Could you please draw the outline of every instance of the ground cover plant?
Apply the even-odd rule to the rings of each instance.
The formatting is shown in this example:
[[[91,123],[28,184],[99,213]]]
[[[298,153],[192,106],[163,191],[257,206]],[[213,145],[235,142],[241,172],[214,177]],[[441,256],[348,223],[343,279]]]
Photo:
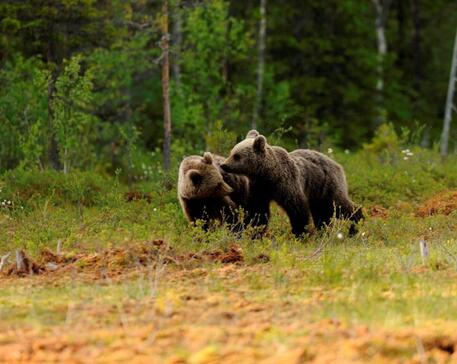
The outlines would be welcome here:
[[[92,173],[72,173],[12,171],[2,176],[0,188],[0,226],[1,254],[13,253],[1,271],[0,313],[1,317],[0,358],[5,362],[62,362],[120,362],[124,361],[170,363],[263,362],[277,363],[332,362],[450,362],[455,349],[457,253],[455,234],[457,226],[456,212],[457,164],[454,155],[443,163],[435,152],[416,148],[406,152],[397,150],[386,159],[366,151],[350,153],[331,151],[330,155],[345,166],[352,198],[363,205],[367,217],[354,238],[347,238],[348,223],[336,220],[326,231],[312,232],[301,242],[292,237],[286,215],[275,206],[269,232],[263,240],[251,240],[247,235],[239,238],[221,227],[206,233],[187,224],[178,204],[175,190],[156,189],[156,181],[143,181],[129,187],[115,178]],[[14,252],[22,249],[30,262],[26,271],[17,271]],[[420,241],[427,241],[428,255],[421,253]]]

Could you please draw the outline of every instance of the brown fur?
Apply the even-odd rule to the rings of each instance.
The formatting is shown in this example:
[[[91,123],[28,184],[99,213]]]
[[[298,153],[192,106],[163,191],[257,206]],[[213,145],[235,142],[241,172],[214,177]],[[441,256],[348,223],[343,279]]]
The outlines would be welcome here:
[[[252,195],[251,206],[259,205],[264,206],[272,200],[276,201],[288,214],[293,232],[297,237],[306,232],[306,228],[311,213],[315,226],[319,229],[328,224],[334,214],[339,218],[348,218],[353,222],[350,233],[355,234],[355,225],[363,216],[361,210],[356,208],[348,196],[347,184],[343,168],[333,160],[321,153],[311,150],[299,149],[289,153],[281,147],[267,145],[266,138],[253,129],[248,133],[247,137],[233,148],[229,157],[220,167],[227,172],[244,174],[250,178],[253,191],[261,190],[261,194]],[[264,215],[264,209],[259,212]]]
[[[220,169],[220,165],[226,158],[209,153],[205,153],[203,157],[199,156],[191,156],[184,158],[179,167],[178,188],[178,197],[183,210],[187,218],[190,222],[203,221],[203,227],[207,230],[212,220],[229,223],[234,230],[238,230],[242,227],[238,220],[237,211],[241,208],[246,208],[249,191],[249,181],[247,177],[241,175],[237,175],[225,172]]]

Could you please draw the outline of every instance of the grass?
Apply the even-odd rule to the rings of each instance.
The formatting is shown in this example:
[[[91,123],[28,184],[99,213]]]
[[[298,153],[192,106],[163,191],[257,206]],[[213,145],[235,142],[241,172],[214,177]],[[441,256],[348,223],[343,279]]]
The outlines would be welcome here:
[[[415,150],[413,159],[407,161],[396,157],[384,162],[377,157],[360,153],[335,156],[346,168],[352,198],[368,211],[374,206],[385,206],[387,216],[367,218],[353,239],[338,234],[347,230],[346,222],[336,221],[325,231],[312,233],[302,242],[293,238],[285,215],[275,207],[269,235],[262,240],[238,239],[222,228],[209,233],[188,226],[176,201],[175,192],[156,188],[157,181],[137,185],[135,189],[151,193],[151,203],[145,200],[126,202],[124,195],[128,188],[114,179],[88,174],[60,175],[50,172],[40,174],[16,171],[4,176],[0,183],[0,201],[12,201],[11,205],[0,209],[0,228],[1,254],[21,248],[37,259],[43,248],[55,249],[58,240],[62,240],[65,253],[88,255],[121,247],[132,247],[162,238],[180,256],[224,249],[234,244],[240,247],[244,260],[237,264],[225,264],[218,261],[184,261],[178,265],[161,261],[138,266],[134,263],[90,271],[81,261],[70,270],[25,278],[3,277],[0,293],[0,348],[0,358],[8,363],[14,353],[23,360],[39,361],[42,354],[51,361],[61,361],[68,357],[84,361],[116,362],[128,358],[194,363],[243,361],[248,362],[290,362],[351,359],[356,362],[403,360],[430,362],[450,359],[450,346],[456,345],[457,275],[457,211],[420,218],[414,214],[425,200],[443,191],[457,188],[457,158],[453,157],[443,164],[434,152]],[[431,253],[426,259],[420,255],[419,242],[426,239]]]

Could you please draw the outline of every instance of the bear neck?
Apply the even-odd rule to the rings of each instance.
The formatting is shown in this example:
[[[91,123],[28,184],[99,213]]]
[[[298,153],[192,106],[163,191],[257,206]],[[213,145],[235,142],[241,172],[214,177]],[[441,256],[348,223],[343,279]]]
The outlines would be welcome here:
[[[292,180],[296,179],[298,173],[297,168],[293,161],[290,157],[288,152],[283,148],[275,146],[266,146],[265,165],[260,168],[256,177],[257,181],[267,185],[276,186],[284,183],[288,183]]]

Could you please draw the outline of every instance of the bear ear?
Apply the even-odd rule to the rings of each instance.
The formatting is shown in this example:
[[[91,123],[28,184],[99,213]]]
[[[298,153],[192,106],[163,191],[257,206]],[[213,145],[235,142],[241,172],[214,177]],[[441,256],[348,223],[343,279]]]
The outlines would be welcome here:
[[[199,186],[203,178],[201,174],[197,171],[195,170],[191,170],[190,172],[189,170],[188,176],[192,182],[194,186]]]
[[[255,138],[260,135],[258,131],[256,130],[252,130],[247,133],[246,138],[247,139]]]
[[[203,162],[207,164],[212,164],[213,162],[213,158],[211,154],[212,153],[206,152],[205,152],[203,156]]]
[[[256,137],[253,144],[254,151],[261,153],[265,152],[266,139],[264,136],[260,135]]]

